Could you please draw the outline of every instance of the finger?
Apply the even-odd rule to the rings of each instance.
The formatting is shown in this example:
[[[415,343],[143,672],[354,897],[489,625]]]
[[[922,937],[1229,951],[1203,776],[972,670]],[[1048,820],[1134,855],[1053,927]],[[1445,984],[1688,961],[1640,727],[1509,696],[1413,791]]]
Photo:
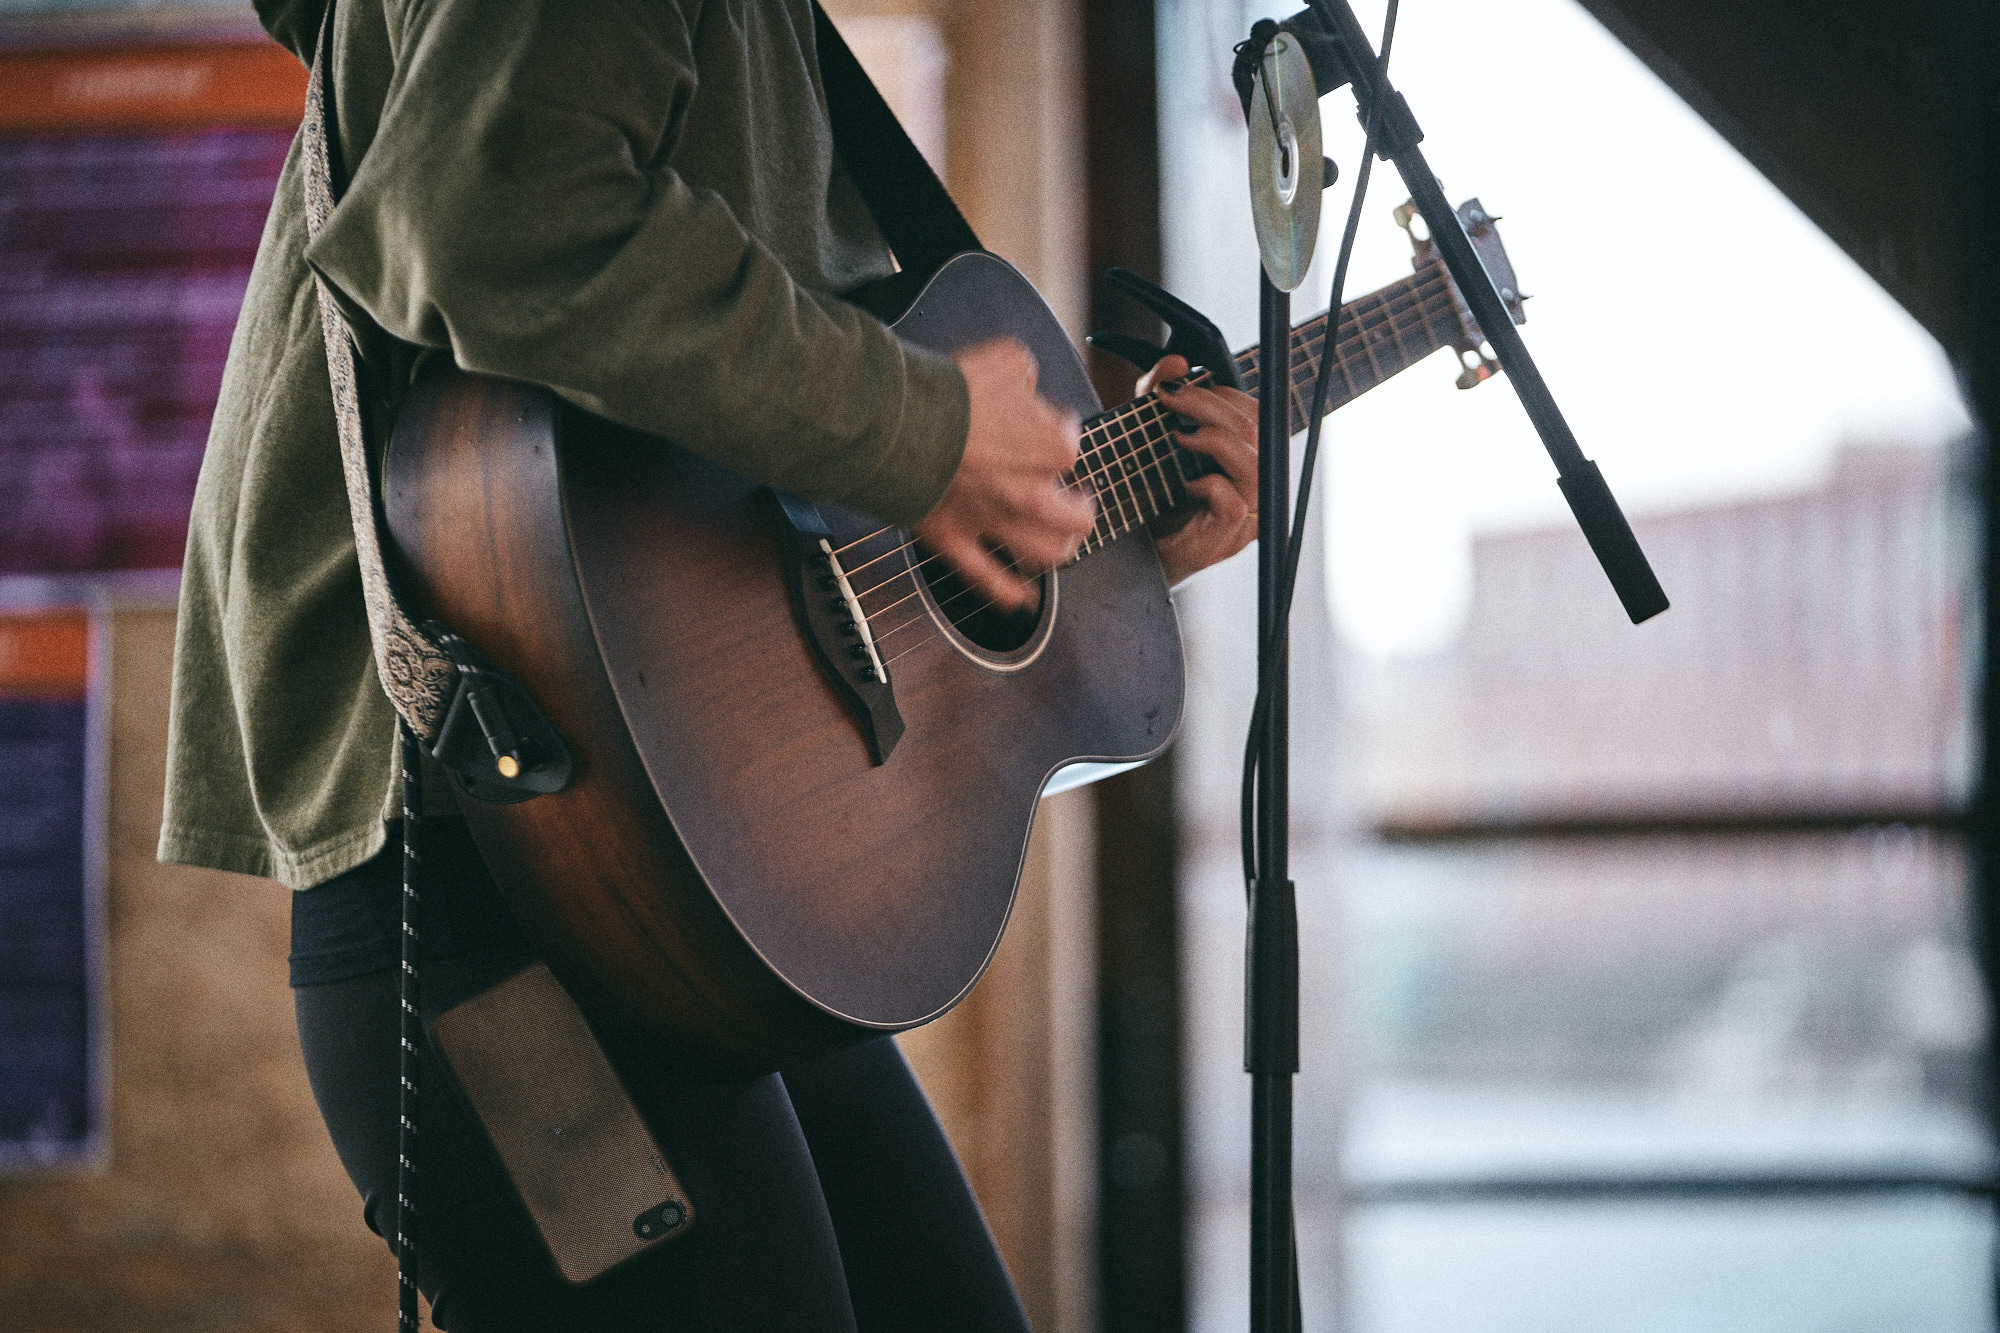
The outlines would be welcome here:
[[[1038,381],[1038,362],[1030,348],[1017,338],[1001,337],[973,344],[953,354],[953,358],[970,379],[975,377],[990,385],[1022,386],[1032,392]]]
[[[1036,512],[994,534],[1023,568],[1039,571],[1060,567],[1069,561],[1094,524],[1095,509],[1093,504],[1077,495],[1052,492]]]
[[[1241,432],[1248,441],[1256,438],[1258,416],[1254,401],[1244,401],[1242,395],[1232,392],[1191,386],[1184,383],[1178,386],[1164,386],[1159,399],[1177,414],[1199,419],[1202,424],[1213,425]]]
[[[1055,408],[1043,400],[1037,399],[1047,409],[1063,461],[1058,471],[1058,477],[1065,475],[1073,469],[1080,457],[1081,447],[1081,420],[1077,413]]]
[[[1033,352],[1025,343],[1010,338],[1005,340],[1013,357],[1021,381],[1030,392],[1034,392],[1038,386],[1039,374],[1039,363]]]
[[[1167,381],[1181,379],[1189,373],[1190,368],[1186,359],[1176,353],[1164,357],[1142,376],[1135,387],[1136,396],[1143,396],[1154,391],[1157,386]]]
[[[1010,569],[980,542],[973,540],[953,539],[937,546],[937,552],[962,580],[993,604],[1008,610],[1019,610],[1031,604],[1034,594],[1033,585]]]
[[[1182,446],[1217,461],[1235,484],[1254,488],[1257,479],[1258,461],[1253,421],[1246,421],[1226,403],[1213,396],[1190,391],[1172,397],[1173,410],[1194,419],[1200,428],[1194,431],[1176,430],[1173,439]]]
[[[1255,407],[1247,408],[1230,397],[1205,388],[1183,387],[1179,389],[1163,388],[1161,396],[1175,413],[1193,418],[1200,424],[1241,431],[1249,438],[1254,439],[1256,420]]]
[[[1224,533],[1231,533],[1249,517],[1251,510],[1247,497],[1225,477],[1212,474],[1187,483],[1189,494],[1204,503],[1209,514]]]
[[[1183,528],[1160,541],[1157,549],[1172,586],[1200,570],[1240,553],[1257,537],[1256,515],[1222,476],[1208,476],[1190,484],[1190,490],[1204,505]]]

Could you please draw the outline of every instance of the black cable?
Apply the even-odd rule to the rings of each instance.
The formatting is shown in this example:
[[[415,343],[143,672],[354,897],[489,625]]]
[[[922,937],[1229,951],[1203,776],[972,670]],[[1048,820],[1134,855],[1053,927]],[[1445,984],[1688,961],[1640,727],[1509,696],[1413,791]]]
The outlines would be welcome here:
[[[1260,678],[1245,747],[1240,807],[1241,847],[1246,893],[1252,891],[1258,876],[1255,825],[1260,753],[1268,718],[1268,701],[1275,689],[1275,674],[1287,646],[1289,619],[1303,547],[1305,519],[1308,512],[1336,350],[1341,299],[1368,186],[1380,131],[1381,99],[1371,95],[1363,152],[1337,257],[1328,304],[1328,326],[1307,425],[1307,439],[1289,535],[1278,608],[1270,631],[1273,641],[1259,658],[1265,665]],[[1379,87],[1385,83],[1400,0],[1388,0],[1382,39],[1374,77]],[[1286,391],[1290,390],[1290,338],[1288,333],[1285,361]],[[1260,367],[1260,377],[1273,374],[1273,367]],[[1358,67],[1358,53],[1348,53]]]
[[[422,804],[419,743],[408,723],[399,723],[403,818],[403,879],[399,990],[400,1020],[398,1169],[394,1235],[398,1269],[398,1333],[419,1333],[417,1214],[416,1206],[419,1098],[420,986],[418,943],[419,882],[421,873],[420,814]]]

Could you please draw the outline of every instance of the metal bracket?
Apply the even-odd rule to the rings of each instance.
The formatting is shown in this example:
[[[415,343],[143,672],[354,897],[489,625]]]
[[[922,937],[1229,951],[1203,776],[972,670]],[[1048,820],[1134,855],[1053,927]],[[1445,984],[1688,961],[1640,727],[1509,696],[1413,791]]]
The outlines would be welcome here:
[[[455,776],[468,796],[493,804],[512,804],[565,790],[573,779],[574,760],[563,734],[550,722],[523,687],[456,634],[434,620],[424,625],[457,667],[460,680],[430,753]]]

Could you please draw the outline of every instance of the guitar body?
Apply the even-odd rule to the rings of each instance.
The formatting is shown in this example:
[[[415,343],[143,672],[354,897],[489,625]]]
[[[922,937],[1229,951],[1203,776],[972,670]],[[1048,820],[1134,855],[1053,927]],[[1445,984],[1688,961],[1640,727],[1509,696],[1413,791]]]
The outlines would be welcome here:
[[[666,441],[608,425],[535,388],[445,369],[422,379],[407,401],[390,448],[385,503],[390,532],[428,609],[523,684],[571,744],[577,767],[569,789],[510,806],[460,799],[479,846],[526,932],[606,1036],[724,1071],[764,1070],[937,1018],[964,997],[991,961],[1011,908],[1039,795],[1049,774],[1075,760],[1141,760],[1164,750],[1179,720],[1183,688],[1178,628],[1155,552],[1142,530],[1047,578],[1035,623],[998,647],[981,647],[952,624],[948,585],[931,586],[888,538],[860,550],[888,553],[855,582],[901,580],[875,625],[903,732],[880,760],[864,717],[813,645],[787,565],[785,527],[765,490]],[[1003,261],[974,252],[947,263],[892,324],[905,339],[945,353],[1005,333],[1035,352],[1044,394],[1087,416],[1099,409],[1074,348],[1031,286]],[[879,526],[828,508],[835,547]]]

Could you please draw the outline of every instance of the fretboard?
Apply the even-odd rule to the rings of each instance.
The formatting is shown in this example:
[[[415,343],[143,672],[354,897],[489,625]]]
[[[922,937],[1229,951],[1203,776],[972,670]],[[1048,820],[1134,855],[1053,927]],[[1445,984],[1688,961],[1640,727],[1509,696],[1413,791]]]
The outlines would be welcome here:
[[[1099,505],[1096,526],[1077,552],[1079,560],[1131,530],[1173,512],[1188,503],[1188,482],[1218,469],[1207,457],[1181,448],[1171,438],[1173,412],[1155,395],[1148,395],[1085,421],[1075,485],[1092,487]],[[1329,413],[1442,348],[1467,337],[1444,265],[1432,260],[1404,279],[1342,306],[1333,353],[1334,367],[1326,404]],[[1288,392],[1293,429],[1304,426],[1325,347],[1328,318],[1325,314],[1294,328]],[[1233,360],[1246,389],[1255,394],[1262,378],[1257,348],[1238,353]],[[1200,370],[1189,383],[1204,384],[1211,378]]]

